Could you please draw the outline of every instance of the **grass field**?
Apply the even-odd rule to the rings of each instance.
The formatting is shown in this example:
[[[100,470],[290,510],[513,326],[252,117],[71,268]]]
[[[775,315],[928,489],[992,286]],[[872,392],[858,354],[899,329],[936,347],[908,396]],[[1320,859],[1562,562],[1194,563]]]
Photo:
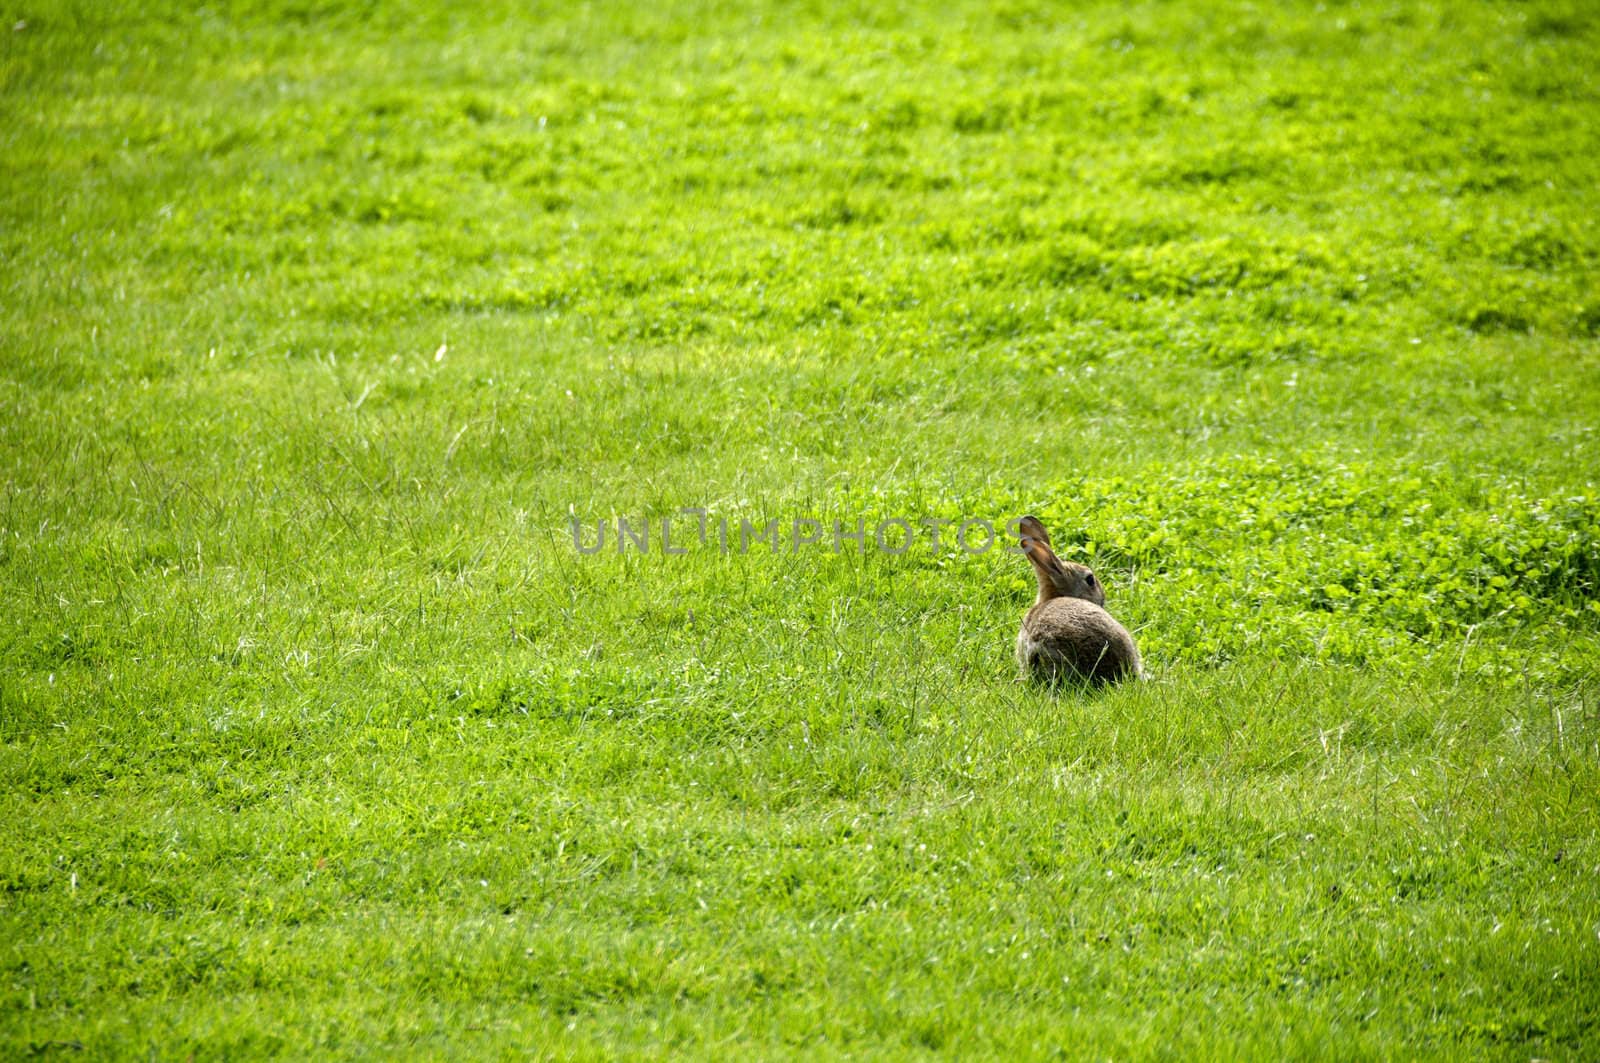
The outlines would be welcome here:
[[[456,4],[116,4],[33,1],[0,15],[0,1055],[179,1058],[614,1055],[1596,1058],[1600,1044],[1600,15],[1591,3],[1351,3]],[[1096,693],[1019,684],[1010,648],[1034,583],[1023,558],[952,541],[961,521],[1042,515],[1064,556],[1093,564],[1144,654],[1151,680]],[[650,550],[582,552],[616,518],[653,527]],[[666,554],[658,529],[700,507],[713,533]],[[779,529],[779,541],[721,550],[718,521]],[[899,518],[915,531],[903,552],[877,549],[872,529]],[[952,521],[936,549],[922,521]]]

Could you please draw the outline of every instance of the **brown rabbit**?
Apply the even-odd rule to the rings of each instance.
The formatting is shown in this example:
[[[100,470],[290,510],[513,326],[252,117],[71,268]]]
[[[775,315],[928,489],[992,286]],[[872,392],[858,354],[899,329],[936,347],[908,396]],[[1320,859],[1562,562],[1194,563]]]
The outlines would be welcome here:
[[[1020,520],[1021,546],[1034,568],[1039,588],[1036,601],[1023,619],[1017,642],[1017,659],[1024,673],[1046,679],[1081,678],[1098,684],[1142,676],[1142,661],[1130,633],[1103,609],[1104,589],[1087,566],[1059,560],[1052,550],[1048,534],[1038,519],[1028,515]]]

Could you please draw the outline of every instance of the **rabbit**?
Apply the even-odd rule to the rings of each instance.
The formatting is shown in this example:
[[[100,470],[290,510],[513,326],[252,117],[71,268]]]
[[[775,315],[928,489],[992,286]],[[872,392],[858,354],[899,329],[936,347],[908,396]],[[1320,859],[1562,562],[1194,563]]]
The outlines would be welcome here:
[[[1046,679],[1080,678],[1097,684],[1142,677],[1142,661],[1130,633],[1103,608],[1104,588],[1087,566],[1059,560],[1052,550],[1047,532],[1037,517],[1025,516],[1017,524],[1023,536],[1020,545],[1034,568],[1038,584],[1038,598],[1023,618],[1016,645],[1017,660],[1024,674]]]

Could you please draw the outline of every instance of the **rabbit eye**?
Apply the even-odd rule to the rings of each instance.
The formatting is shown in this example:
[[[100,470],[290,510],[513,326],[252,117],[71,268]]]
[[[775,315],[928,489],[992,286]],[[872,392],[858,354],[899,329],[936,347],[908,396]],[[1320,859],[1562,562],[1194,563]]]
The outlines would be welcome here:
[[[1096,578],[1092,573],[1088,573],[1085,578],[1088,585],[1092,587],[1096,582]]]

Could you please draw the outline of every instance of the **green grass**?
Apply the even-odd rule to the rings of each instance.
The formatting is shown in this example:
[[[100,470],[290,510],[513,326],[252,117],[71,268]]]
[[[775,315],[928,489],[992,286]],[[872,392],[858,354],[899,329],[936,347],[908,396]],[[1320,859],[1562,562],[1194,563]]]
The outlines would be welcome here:
[[[1593,1058],[1600,1043],[1600,120],[1600,16],[1587,3],[1169,3],[1135,5],[214,5],[119,15],[110,4],[37,2],[0,13],[0,1054],[197,1057],[750,1055]],[[1010,646],[1033,583],[1021,558],[944,548],[578,553],[569,519],[659,521],[693,505],[732,523],[1045,517],[1063,554],[1096,566],[1153,679],[1096,695],[1017,684]]]

